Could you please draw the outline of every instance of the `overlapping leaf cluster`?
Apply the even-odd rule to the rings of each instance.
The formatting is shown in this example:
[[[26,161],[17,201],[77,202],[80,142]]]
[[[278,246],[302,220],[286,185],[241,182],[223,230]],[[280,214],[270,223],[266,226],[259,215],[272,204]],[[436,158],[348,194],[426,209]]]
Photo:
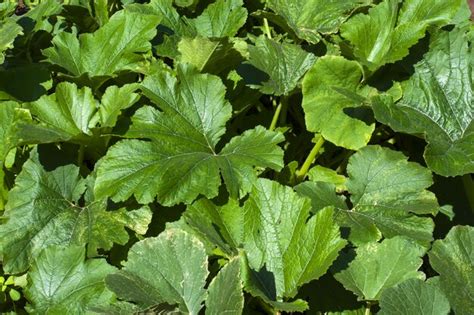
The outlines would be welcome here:
[[[444,204],[431,189],[433,184],[446,182],[448,176],[463,176],[470,206],[474,208],[474,121],[472,30],[467,2],[460,0],[255,0],[153,0],[149,1],[117,0],[44,0],[32,5],[26,14],[16,16],[13,2],[0,3],[0,256],[3,275],[10,275],[0,291],[0,312],[26,312],[40,314],[133,314],[137,313],[222,314],[277,314],[288,312],[411,314],[474,314],[474,231],[469,220],[447,221],[465,210]]]

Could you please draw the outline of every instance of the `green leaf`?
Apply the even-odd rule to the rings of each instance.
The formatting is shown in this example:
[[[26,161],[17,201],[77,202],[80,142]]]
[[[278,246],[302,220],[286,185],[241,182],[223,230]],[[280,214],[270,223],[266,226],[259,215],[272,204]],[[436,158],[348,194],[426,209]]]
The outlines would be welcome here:
[[[111,273],[116,269],[108,264],[104,259],[93,259],[84,261],[85,251],[83,247],[71,246],[64,248],[56,246],[52,246],[45,249],[35,260],[28,274],[28,286],[26,290],[26,296],[31,303],[27,308],[29,312],[40,314],[82,314],[86,313],[89,307],[95,304],[107,304],[113,301],[113,294],[106,289],[104,280],[107,274]]]
[[[0,65],[4,63],[5,57],[4,52],[9,48],[11,48],[15,39],[18,35],[23,34],[21,26],[11,19],[7,19],[4,23],[0,23]]]
[[[243,0],[217,0],[206,8],[200,16],[193,20],[196,29],[199,35],[210,38],[232,37],[236,35],[239,29],[245,24],[247,17],[247,11],[243,6]]]
[[[207,267],[208,263],[203,244],[197,239],[184,231],[176,229],[166,230],[156,238],[148,238],[137,243],[129,250],[128,259],[122,270],[110,275],[106,279],[107,286],[122,299],[135,302],[142,307],[148,307],[164,303],[172,305],[178,304],[181,312],[197,315],[206,296],[205,286],[208,273]]]
[[[3,267],[6,272],[13,273],[18,273],[26,270],[33,259],[48,245],[67,245],[74,244],[78,245],[89,244],[88,249],[91,254],[95,254],[97,248],[111,249],[113,243],[125,244],[129,237],[125,226],[142,234],[151,220],[151,213],[149,209],[145,208],[134,211],[106,211],[106,200],[95,199],[88,193],[85,197],[85,204],[82,204],[81,198],[86,189],[87,181],[81,178],[78,167],[72,164],[58,167],[51,171],[47,171],[40,161],[37,151],[35,149],[15,180],[15,187],[9,192],[8,201],[4,215],[7,221],[0,226],[0,246],[3,257]]]
[[[440,274],[440,285],[456,314],[470,314],[474,312],[474,295],[473,297],[474,288],[474,228],[469,226],[457,226],[452,228],[444,240],[439,240],[435,241],[429,254],[430,265]]]
[[[373,92],[370,88],[361,86],[362,76],[362,69],[357,62],[347,60],[339,56],[325,56],[318,59],[314,65],[304,78],[303,83],[303,104],[306,126],[309,131],[320,133],[326,139],[339,146],[350,149],[357,150],[367,145],[375,128],[371,111],[367,107],[366,95]]]
[[[380,296],[386,289],[394,286],[408,279],[416,278],[423,279],[424,273],[417,271],[423,263],[421,257],[426,253],[424,248],[402,237],[395,237],[390,239],[386,239],[381,243],[368,243],[356,249],[356,258],[350,262],[347,268],[335,274],[335,278],[344,285],[345,288],[355,293],[360,299],[369,300],[379,300]]]
[[[121,87],[113,86],[108,87],[102,97],[100,106],[97,113],[99,117],[98,119],[96,118],[100,123],[100,127],[114,127],[122,111],[130,107],[138,101],[140,97],[138,93],[135,93],[139,86],[138,84],[127,84]]]
[[[285,95],[291,92],[297,85],[300,79],[313,64],[316,58],[313,54],[307,52],[297,45],[286,43],[279,43],[264,36],[259,36],[256,41],[255,46],[248,46],[249,56],[249,64],[264,72],[268,75],[268,80],[254,87],[259,87],[261,92],[266,94]]]
[[[243,288],[240,273],[240,260],[238,257],[233,259],[224,266],[210,284],[208,290],[208,296],[206,300],[206,315],[218,315],[222,314],[237,315],[242,314],[244,303]]]
[[[193,234],[197,236],[202,242],[212,248],[216,247],[230,258],[238,253],[237,249],[243,245],[244,239],[243,229],[244,221],[243,210],[239,205],[237,201],[230,199],[226,205],[219,207],[212,202],[206,199],[201,199],[188,206],[183,214],[183,218],[185,222],[191,229]]]
[[[97,127],[114,127],[121,112],[123,110],[131,106],[138,101],[139,95],[133,92],[137,90],[139,86],[138,84],[127,84],[122,87],[112,86],[108,87],[102,97],[101,103],[95,100],[91,89],[87,87],[79,88],[73,83],[63,82],[58,84],[54,94],[42,96],[38,101],[29,104],[27,107],[38,122],[34,124],[30,123],[23,123],[19,125],[19,136],[24,143],[45,143],[67,141],[82,144],[86,144],[91,142],[94,135],[93,129]]]
[[[370,231],[371,225],[375,225],[385,237],[389,238],[398,235],[409,237],[423,245],[428,245],[432,239],[434,224],[431,218],[418,216],[414,214],[428,214],[436,213],[439,207],[435,195],[426,189],[433,184],[431,172],[427,169],[413,162],[408,162],[406,157],[401,153],[377,146],[369,146],[359,151],[350,158],[347,170],[349,177],[346,183],[348,190],[351,194],[351,201],[353,205],[353,210],[341,212],[347,225],[358,235],[364,235],[365,228]]]
[[[29,104],[28,108],[39,122],[39,124],[22,124],[20,128],[19,135],[24,143],[43,143],[64,141],[85,142],[92,134],[91,128],[95,126],[96,121],[92,119],[99,103],[94,99],[91,89],[87,87],[80,89],[73,83],[63,82],[57,85],[55,94],[42,96],[38,101]]]
[[[383,65],[397,61],[408,55],[410,47],[417,43],[425,34],[426,29],[430,26],[443,26],[449,23],[460,7],[461,0],[446,1],[442,0],[405,0],[401,5],[399,0],[385,0],[369,10],[368,14],[358,14],[341,26],[341,35],[350,41],[354,48],[354,53],[357,59],[371,71],[375,71]]]
[[[282,310],[306,310],[306,302],[298,300],[288,304],[277,304],[281,298],[293,297],[300,286],[323,275],[346,243],[340,236],[339,228],[333,221],[333,208],[324,208],[315,215],[310,216],[311,204],[310,200],[300,196],[290,188],[266,179],[259,179],[256,183],[243,207],[239,206],[235,200],[219,208],[209,201],[201,200],[188,207],[184,214],[184,219],[191,229],[191,231],[204,241],[218,247],[228,256],[235,255],[239,247],[244,249],[250,268],[244,263],[245,272],[244,277],[246,290],[254,295],[262,298],[268,303]]]
[[[178,50],[181,54],[179,62],[192,64],[195,67],[201,72],[206,72],[216,74],[218,74],[229,70],[236,66],[242,59],[241,54],[234,48],[234,44],[227,39],[210,39],[202,37],[196,37],[192,39],[188,38],[183,38],[178,45]]]
[[[395,130],[412,134],[424,134],[428,143],[424,155],[428,166],[435,172],[444,176],[452,176],[466,174],[474,172],[474,148],[472,144],[474,140],[474,109],[472,81],[472,69],[473,60],[468,35],[462,29],[455,29],[449,32],[441,31],[432,37],[429,52],[425,54],[424,59],[415,65],[415,72],[410,79],[402,83],[403,97],[400,101],[394,104],[389,96],[375,98],[374,105],[374,110],[377,120],[387,124]]]
[[[339,211],[348,209],[345,199],[345,197],[336,195],[336,188],[333,184],[322,182],[312,182],[306,181],[296,186],[295,189],[301,196],[307,197],[311,199],[312,212],[316,212],[326,207],[331,206],[335,207]]]
[[[282,150],[276,145],[284,139],[281,134],[268,131],[260,126],[230,140],[218,154],[215,146],[225,131],[225,123],[229,120],[231,113],[231,105],[224,99],[225,88],[217,77],[195,73],[192,69],[183,66],[178,69],[178,80],[164,72],[143,81],[144,94],[160,107],[162,112],[147,105],[137,111],[132,119],[133,123],[126,136],[136,138],[148,138],[149,142],[138,140],[124,140],[111,147],[98,168],[97,174],[96,195],[100,197],[109,196],[116,201],[125,200],[133,194],[141,204],[151,202],[156,195],[162,205],[173,205],[181,202],[190,203],[200,194],[209,198],[217,196],[222,176],[228,190],[232,197],[244,196],[258,176],[254,167],[267,167],[278,170],[282,167]]]
[[[0,102],[0,163],[3,167],[3,163],[9,151],[18,144],[18,140],[16,130],[16,125],[19,121],[18,104],[14,102]]]
[[[245,291],[249,292],[253,296],[259,298],[275,310],[287,312],[303,312],[308,310],[308,304],[306,301],[299,299],[289,302],[276,301],[276,296],[274,278],[272,274],[265,270],[262,270],[258,272],[249,267],[248,260],[245,252],[241,251],[240,254],[242,278],[244,282]]]
[[[251,267],[257,271],[264,267],[273,274],[277,298],[292,297],[297,293],[298,287],[325,274],[328,269],[346,243],[340,236],[339,229],[333,219],[333,209],[327,207],[310,217],[311,204],[309,199],[302,198],[290,188],[266,179],[258,179],[243,209],[244,218],[243,230],[245,239],[244,246]]]
[[[269,8],[285,19],[288,24],[300,38],[314,44],[318,42],[321,38],[320,33],[335,33],[348,16],[352,10],[361,5],[361,0],[332,0],[328,1],[322,0],[268,0],[267,4]]]
[[[394,287],[386,289],[382,295],[380,301],[381,311],[377,314],[384,315],[412,314],[429,315],[447,315],[451,309],[448,301],[439,287],[439,283],[425,282],[419,279],[409,279]]]
[[[345,181],[346,183],[346,177],[337,173],[337,172],[331,169],[318,165],[316,165],[308,171],[308,177],[310,181],[317,182],[322,182],[334,184],[339,191],[343,191],[346,190]]]
[[[139,53],[148,53],[151,48],[150,40],[156,35],[156,28],[160,19],[156,16],[136,13],[123,10],[113,15],[107,23],[93,34],[81,34],[78,39],[73,33],[61,32],[52,39],[53,47],[43,50],[43,54],[47,57],[48,61],[61,67],[69,74],[75,77],[86,75],[97,85],[109,77],[117,75],[120,71],[129,70],[133,71],[144,58]]]

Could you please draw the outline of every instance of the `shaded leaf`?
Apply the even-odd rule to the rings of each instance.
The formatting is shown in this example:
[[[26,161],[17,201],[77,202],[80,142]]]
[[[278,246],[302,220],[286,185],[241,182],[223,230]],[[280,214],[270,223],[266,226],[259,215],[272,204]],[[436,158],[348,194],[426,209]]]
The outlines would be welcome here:
[[[213,315],[227,314],[232,315],[238,315],[242,314],[244,303],[243,288],[240,273],[240,262],[238,257],[232,260],[225,265],[211,282],[208,289],[208,295],[206,301],[206,314]]]
[[[439,287],[439,283],[425,282],[419,279],[410,279],[401,283],[394,287],[386,289],[381,297],[380,304],[381,309],[378,314],[383,315],[387,315],[391,314],[395,315],[402,314],[439,315],[444,315],[448,314],[450,310],[450,306],[448,301]]]
[[[455,29],[449,32],[441,31],[433,37],[430,46],[430,50],[419,63],[415,65],[415,72],[410,79],[401,84],[404,91],[402,99],[394,104],[393,100],[387,96],[376,98],[374,102],[374,109],[377,119],[397,131],[413,134],[424,134],[428,143],[424,155],[428,165],[434,172],[446,176],[460,175],[474,172],[474,101],[472,85],[472,69],[473,58],[467,35],[462,29]]]
[[[305,51],[300,47],[296,45],[287,43],[279,43],[264,36],[259,36],[256,41],[255,46],[248,46],[249,56],[249,63],[258,69],[264,72],[268,75],[268,81],[262,82],[259,88],[262,93],[269,94],[282,95],[290,93],[297,85],[300,79],[313,64],[315,60],[315,56]]]
[[[234,48],[234,44],[227,39],[210,39],[202,37],[196,37],[192,39],[188,38],[183,38],[178,44],[178,50],[181,55],[179,60],[183,63],[188,63],[193,65],[201,72],[207,72],[217,74],[224,72],[236,66],[241,61],[242,57],[240,53]]]
[[[320,33],[335,33],[343,21],[347,18],[351,11],[360,5],[361,1],[357,0],[331,0],[327,1],[323,0],[269,0],[267,3],[268,7],[285,19],[288,24],[295,32],[299,37],[311,43],[318,43],[321,37]]]
[[[474,290],[474,228],[469,226],[456,226],[451,229],[445,239],[435,241],[429,254],[430,265],[440,274],[440,285],[456,314],[469,314],[474,312],[474,298],[473,294]]]
[[[18,35],[22,34],[22,27],[12,20],[8,19],[2,23],[0,21],[0,65],[4,63],[5,57],[5,51],[9,48],[11,48],[15,39]]]

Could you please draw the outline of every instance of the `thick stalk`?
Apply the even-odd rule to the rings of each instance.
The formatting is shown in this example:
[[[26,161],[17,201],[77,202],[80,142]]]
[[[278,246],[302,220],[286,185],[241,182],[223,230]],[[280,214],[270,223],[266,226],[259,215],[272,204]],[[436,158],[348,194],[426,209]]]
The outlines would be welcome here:
[[[302,181],[306,176],[310,168],[316,157],[323,145],[325,141],[323,137],[320,135],[318,140],[309,154],[302,166],[296,173],[298,181]]]
[[[276,107],[269,130],[273,131],[276,127],[282,108],[282,101],[280,101]],[[276,102],[274,99],[273,102],[274,108],[276,104]]]
[[[467,174],[462,177],[463,184],[465,191],[471,210],[472,211],[474,212],[474,182],[471,174]]]
[[[287,120],[288,106],[288,98],[286,97],[282,97],[280,101],[280,102],[282,105],[279,122],[280,125],[282,126],[286,125]]]
[[[365,310],[365,311],[364,315],[371,315],[371,304],[369,303],[367,303]]]

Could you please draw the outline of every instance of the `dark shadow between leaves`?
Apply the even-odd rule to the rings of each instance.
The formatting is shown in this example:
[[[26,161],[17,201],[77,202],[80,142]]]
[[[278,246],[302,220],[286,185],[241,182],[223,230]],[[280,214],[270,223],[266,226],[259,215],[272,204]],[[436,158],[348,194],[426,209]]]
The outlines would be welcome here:
[[[372,109],[368,106],[361,106],[359,107],[354,107],[344,108],[343,111],[346,115],[354,119],[355,119],[359,120],[363,122],[367,125],[371,125],[374,121],[374,115]]]
[[[0,98],[2,98],[2,93],[5,93],[17,100],[24,102],[30,102],[38,99],[47,92],[43,84],[51,79],[50,71],[45,66],[36,64],[37,65],[28,65],[14,68],[3,71],[0,71],[0,86],[2,86],[2,91],[0,94]]]
[[[73,144],[67,143],[62,143],[59,148],[56,144],[39,144],[37,147],[39,161],[46,171],[52,171],[61,166],[65,166],[70,164],[74,164],[77,162],[77,158],[78,146]]]
[[[237,68],[237,72],[244,80],[248,85],[261,85],[262,82],[265,82],[269,80],[269,75],[253,66],[253,65],[245,63],[241,63]]]
[[[275,279],[273,273],[267,270],[266,265],[264,265],[258,272],[250,268],[250,276],[253,282],[270,300],[275,301],[277,299]]]

